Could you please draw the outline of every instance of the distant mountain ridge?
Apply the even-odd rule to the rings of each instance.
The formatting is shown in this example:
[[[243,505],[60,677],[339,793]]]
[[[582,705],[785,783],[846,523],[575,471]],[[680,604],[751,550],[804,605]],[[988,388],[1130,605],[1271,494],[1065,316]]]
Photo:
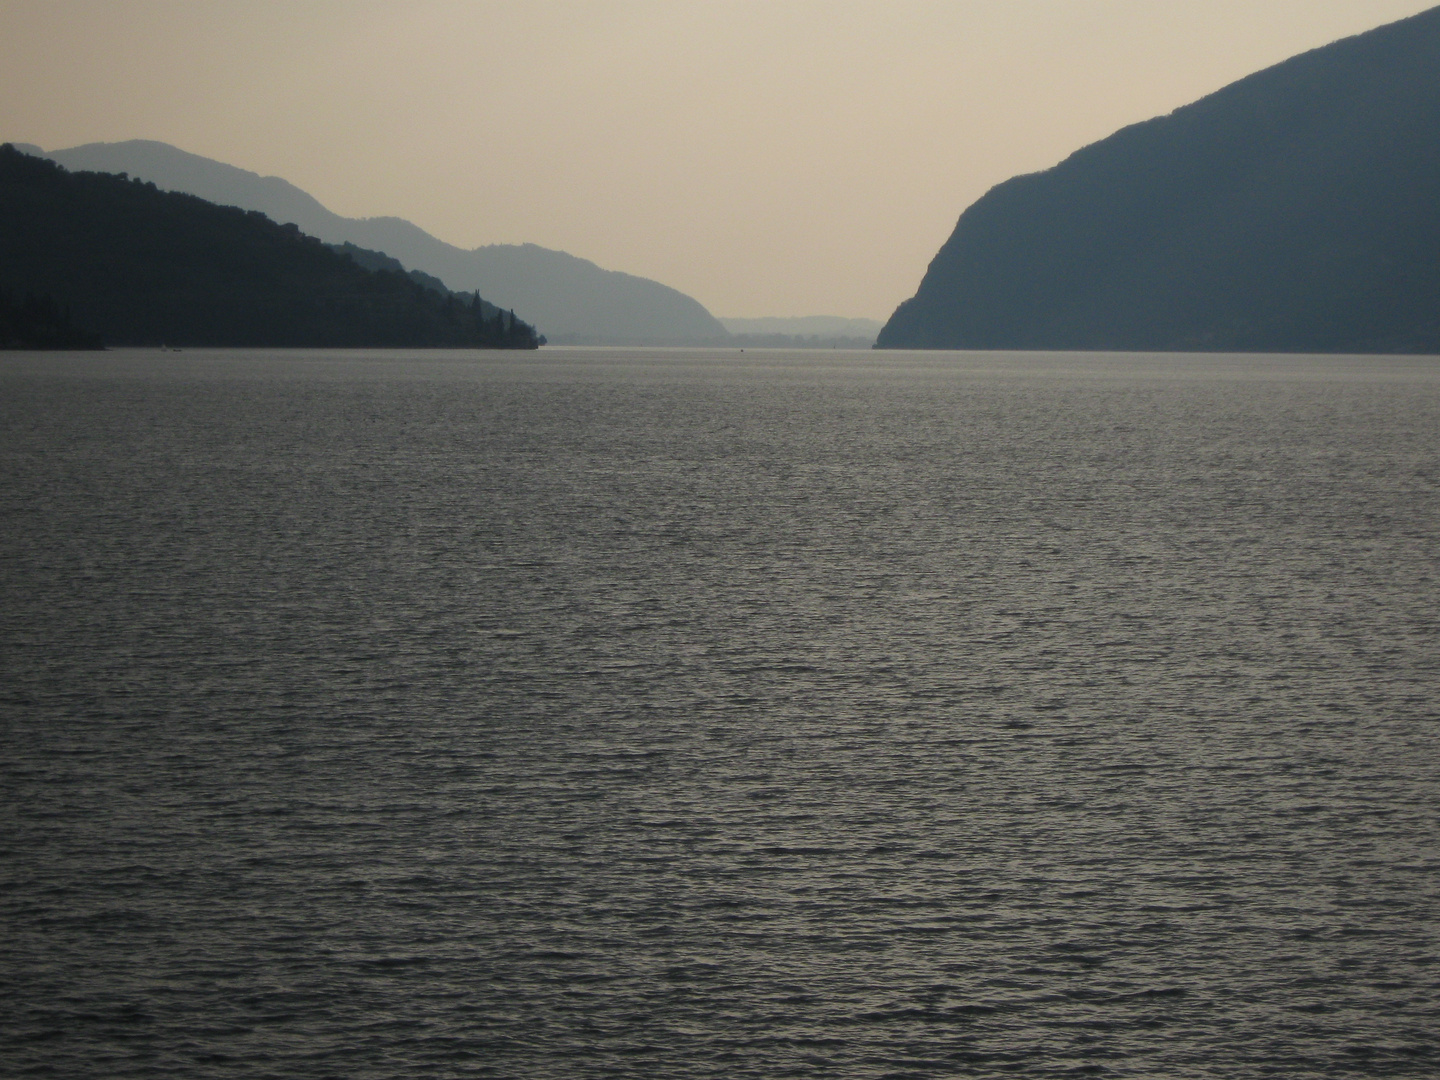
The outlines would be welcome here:
[[[464,298],[432,288],[391,267],[365,268],[349,253],[334,250],[290,224],[279,225],[257,211],[217,205],[188,194],[162,191],[153,183],[100,172],[77,172],[0,144],[0,348],[74,347],[94,344],[292,347],[356,347],[537,348],[535,329],[474,295]]]
[[[367,270],[384,270],[404,275],[426,288],[444,295],[449,294],[469,299],[468,295],[448,288],[440,279],[418,270],[407,270],[400,261],[380,252],[361,248],[349,242],[338,244],[327,244],[330,249],[347,257]],[[480,306],[486,317],[491,318],[500,311],[498,307],[481,298]]]
[[[116,143],[95,143],[52,152],[25,144],[14,144],[27,153],[48,158],[70,169],[129,174],[168,190],[190,193],[214,203],[258,211],[280,223],[294,222],[304,232],[331,244],[348,243],[393,257],[406,267],[441,279],[452,291],[473,292],[535,324],[554,343],[633,344],[711,344],[725,341],[726,330],[699,302],[674,289],[648,279],[601,268],[587,260],[534,245],[493,245],[467,250],[442,242],[408,221],[393,217],[354,219],[334,214],[310,195],[279,177],[266,177],[152,140],[133,140]]]
[[[1016,177],[996,186],[967,210],[930,265],[915,297],[901,304],[881,332],[876,347],[915,348],[1185,350],[1440,353],[1440,7],[1289,59],[1162,117],[1125,128],[1044,172]]]

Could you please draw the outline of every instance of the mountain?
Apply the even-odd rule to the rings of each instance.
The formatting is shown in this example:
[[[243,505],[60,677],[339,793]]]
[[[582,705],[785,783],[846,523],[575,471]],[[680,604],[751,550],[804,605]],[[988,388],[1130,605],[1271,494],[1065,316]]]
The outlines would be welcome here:
[[[335,214],[305,192],[278,177],[266,177],[152,141],[136,140],[116,143],[94,143],[49,153],[17,143],[29,152],[47,157],[70,169],[120,173],[150,181],[165,190],[186,192],[218,204],[259,211],[277,222],[297,224],[302,231],[333,245],[347,243],[387,254],[407,267],[439,278],[452,290],[475,292],[533,322],[555,343],[632,344],[707,344],[725,340],[726,331],[699,302],[674,289],[651,280],[601,268],[586,259],[532,245],[493,245],[467,250],[440,241],[408,221],[393,217],[354,219]]]
[[[330,249],[346,256],[365,269],[374,271],[385,270],[404,275],[426,288],[444,295],[455,295],[469,301],[469,295],[451,290],[439,279],[418,270],[407,270],[400,261],[380,252],[361,248],[349,242],[338,244],[326,244]],[[480,305],[487,318],[493,318],[500,310],[498,306],[482,299]]]
[[[879,335],[877,347],[918,348],[1440,352],[1440,7],[1289,59],[1169,114],[1128,128],[1083,149],[1048,171],[1014,178],[996,186],[967,210],[930,265],[915,297],[901,304]]]
[[[24,154],[7,144],[0,147],[0,332],[4,344],[30,347],[79,343],[92,334],[111,344],[328,347],[333,346],[535,348],[534,328],[484,305],[477,294],[465,302],[389,269],[369,270],[291,225],[280,226],[258,212],[214,205],[192,195],[160,191],[154,184],[105,173],[71,173],[53,162]]]
[[[50,294],[40,295],[30,292],[21,297],[0,285],[0,350],[92,350],[105,348],[101,335],[76,327],[70,307],[57,303]]]

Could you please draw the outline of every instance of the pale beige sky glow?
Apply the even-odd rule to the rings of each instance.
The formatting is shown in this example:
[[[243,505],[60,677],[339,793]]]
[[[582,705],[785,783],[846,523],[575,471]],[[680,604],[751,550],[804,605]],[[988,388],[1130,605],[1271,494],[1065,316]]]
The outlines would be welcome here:
[[[670,284],[726,316],[833,314],[882,318],[911,293],[963,208],[1009,175],[1043,168],[1125,124],[1164,112],[1294,53],[1424,10],[1432,0],[1014,0],[771,2],[169,2],[0,0],[0,138],[58,149],[86,142],[149,138],[294,183],[342,215],[405,217],[452,244],[532,241]]]

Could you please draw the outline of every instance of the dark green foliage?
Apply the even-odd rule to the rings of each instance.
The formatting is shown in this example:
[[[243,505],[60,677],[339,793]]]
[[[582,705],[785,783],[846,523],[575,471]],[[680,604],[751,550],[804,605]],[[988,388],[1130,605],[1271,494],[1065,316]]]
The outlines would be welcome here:
[[[339,244],[330,243],[325,246],[349,257],[360,266],[372,271],[384,269],[402,273],[423,286],[444,295],[452,294],[463,297],[468,301],[470,294],[452,290],[439,278],[415,269],[406,269],[400,261],[382,252],[366,249],[347,241]],[[480,305],[487,318],[492,319],[498,308],[487,301],[479,300]]]
[[[74,327],[70,311],[56,303],[52,297],[29,294],[21,298],[0,287],[0,349],[38,350],[43,349],[103,349],[100,336]]]
[[[279,347],[378,347],[535,348],[538,340],[532,327],[512,319],[502,328],[479,307],[422,285],[401,271],[368,270],[292,226],[277,225],[259,213],[219,206],[118,175],[68,172],[53,163],[20,153],[8,144],[0,148],[0,286],[13,295],[34,293],[71,312],[75,325],[94,329],[107,343]]]
[[[877,347],[1406,352],[1440,352],[1440,8],[1287,60],[1169,115],[1130,127],[1078,152],[1051,170],[1001,183],[962,215],[954,233],[932,262],[916,296],[899,307],[879,337]]]

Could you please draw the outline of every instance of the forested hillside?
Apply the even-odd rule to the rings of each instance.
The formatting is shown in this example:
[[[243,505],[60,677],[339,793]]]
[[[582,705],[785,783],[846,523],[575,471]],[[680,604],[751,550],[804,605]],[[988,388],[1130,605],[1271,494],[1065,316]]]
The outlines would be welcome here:
[[[113,345],[165,344],[202,346],[535,348],[538,342],[534,328],[472,296],[468,301],[431,289],[399,272],[367,269],[292,226],[280,226],[257,212],[219,206],[119,175],[69,172],[52,162],[23,154],[7,144],[0,148],[0,285],[12,309],[38,303],[66,318],[66,328],[90,333]],[[35,346],[14,333],[11,344]]]
[[[49,152],[31,146],[28,151],[51,158],[67,168],[119,172],[153,181],[166,190],[187,192],[220,204],[258,210],[278,222],[295,222],[305,232],[333,244],[348,243],[398,259],[410,272],[419,271],[444,281],[452,290],[473,291],[532,322],[553,342],[573,344],[725,344],[726,330],[697,300],[659,282],[601,267],[586,259],[531,244],[494,244],[468,250],[443,242],[408,221],[394,217],[348,218],[335,214],[310,195],[277,177],[266,177],[147,139],[112,143],[95,143]]]

